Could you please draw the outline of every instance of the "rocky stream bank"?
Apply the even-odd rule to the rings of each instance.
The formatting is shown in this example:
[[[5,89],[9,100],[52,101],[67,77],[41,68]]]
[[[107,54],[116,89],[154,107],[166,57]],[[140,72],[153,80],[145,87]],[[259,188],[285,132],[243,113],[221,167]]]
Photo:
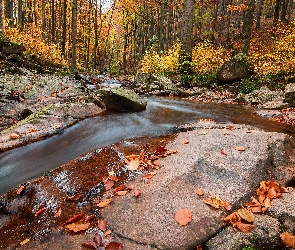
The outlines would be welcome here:
[[[205,249],[241,249],[246,246],[255,249],[285,249],[279,235],[286,231],[295,234],[294,186],[295,180],[295,139],[284,134],[266,132],[244,125],[222,125],[209,121],[202,121],[189,126],[177,135],[167,137],[147,138],[123,142],[91,152],[47,173],[38,179],[22,184],[0,197],[0,249],[103,249],[142,249],[195,249],[201,246]],[[1,121],[0,150],[4,151],[59,133],[67,127],[87,117],[102,115],[108,108],[105,100],[99,91],[107,85],[109,79],[99,76],[62,77],[58,76],[29,74],[24,76],[14,75],[6,75],[1,78]],[[295,118],[291,100],[292,84],[287,88],[287,92],[269,90],[264,88],[247,95],[235,94],[229,87],[223,91],[214,91],[197,87],[185,89],[165,78],[148,75],[148,79],[141,78],[122,80],[119,84],[140,94],[172,95],[189,99],[193,101],[238,102],[258,105],[262,107],[261,114],[292,124]],[[251,199],[261,182],[273,180],[281,186],[287,186],[280,198],[272,200],[271,205],[264,213],[259,213],[250,224],[255,226],[251,232],[245,233],[235,230],[223,220],[228,214],[246,205]],[[190,213],[191,221],[181,227],[175,219],[175,213],[181,209],[187,209]],[[210,197],[217,197],[233,206],[228,210],[223,206],[213,207],[203,202]],[[200,188],[205,192],[202,196],[195,193]],[[144,107],[144,99],[137,100]],[[125,103],[123,110],[131,108]]]

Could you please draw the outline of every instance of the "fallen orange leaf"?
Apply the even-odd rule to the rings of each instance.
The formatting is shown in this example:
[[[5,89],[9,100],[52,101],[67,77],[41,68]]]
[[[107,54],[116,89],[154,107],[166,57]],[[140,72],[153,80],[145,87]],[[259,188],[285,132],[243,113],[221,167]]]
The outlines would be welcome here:
[[[86,222],[90,221],[95,218],[95,215],[93,214],[89,215],[86,216],[84,221]]]
[[[45,207],[43,207],[39,209],[35,214],[36,217],[45,211]]]
[[[130,155],[125,157],[125,162],[127,165],[127,169],[131,171],[133,171],[137,170],[140,164],[140,162],[139,155]]]
[[[104,235],[107,236],[111,234],[113,232],[111,230],[107,230]]]
[[[87,230],[89,228],[90,224],[89,222],[83,224],[75,223],[69,224],[65,226],[65,228],[71,231],[76,232]]]
[[[107,220],[106,220],[100,219],[102,220],[99,220],[97,224],[99,229],[103,230],[101,231],[106,231],[107,227]]]
[[[76,201],[80,199],[82,195],[80,194],[76,194],[72,196],[69,196],[65,199],[67,200]]]
[[[288,232],[283,232],[285,233],[280,234],[280,237],[282,241],[286,247],[295,248],[295,236]]]
[[[189,144],[189,140],[185,140],[184,139],[183,144]]]
[[[204,200],[205,203],[215,208],[225,207],[223,206],[225,205],[224,201],[219,198],[219,196],[210,196],[208,199]]]
[[[69,224],[74,223],[83,219],[84,219],[85,215],[86,214],[81,213],[81,214],[74,215],[67,220],[66,223],[67,224]]]
[[[105,186],[105,190],[108,191],[109,190],[114,186],[115,182],[113,180],[109,180],[109,179],[104,183]]]
[[[111,203],[112,199],[113,198],[111,198],[103,200],[97,204],[97,207],[102,208],[103,208],[107,206]]]
[[[141,195],[141,191],[140,190],[136,190],[134,193],[134,196],[137,197]]]
[[[123,250],[123,245],[120,243],[115,242],[111,242],[106,246],[105,250]]]
[[[243,207],[239,209],[238,208],[237,212],[241,217],[242,218],[248,222],[253,222],[254,220],[254,216],[252,212],[247,209]]]
[[[129,192],[125,190],[123,191],[119,191],[115,193],[119,196],[124,196]]]
[[[228,152],[226,150],[222,149],[221,152],[221,154],[226,155],[228,155]]]
[[[11,133],[10,135],[9,133],[9,138],[12,139],[18,139],[20,136],[16,133]]]
[[[235,146],[235,148],[234,146],[235,150],[240,151],[245,151],[245,148],[242,146]]]
[[[201,188],[199,188],[196,192],[196,194],[200,196],[204,195],[204,190]]]
[[[182,209],[177,210],[174,216],[176,220],[180,226],[184,226],[188,224],[190,221],[191,223],[192,217],[191,212],[186,208]]]
[[[236,226],[241,232],[246,233],[250,232],[255,226],[252,224],[248,224],[240,222],[238,222],[237,221]]]

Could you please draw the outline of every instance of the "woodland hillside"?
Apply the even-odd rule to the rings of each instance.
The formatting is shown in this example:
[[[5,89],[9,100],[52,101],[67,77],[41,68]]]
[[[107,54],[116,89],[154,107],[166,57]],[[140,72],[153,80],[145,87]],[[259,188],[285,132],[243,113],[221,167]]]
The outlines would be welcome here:
[[[249,80],[251,84],[269,83],[275,78],[284,78],[293,74],[295,63],[294,0],[288,0],[171,0],[112,0],[108,6],[104,0],[3,0],[0,6],[1,13],[0,27],[3,31],[5,38],[23,44],[26,50],[24,54],[27,58],[34,57],[57,64],[62,64],[66,69],[90,71],[113,75],[126,74],[133,74],[140,71],[168,75],[173,75],[179,73],[192,73],[197,80],[207,82],[215,78],[217,69],[229,58],[234,54],[241,51],[247,53],[254,64],[256,74],[259,78],[259,82],[253,78]],[[187,57],[181,57],[188,52]],[[188,64],[190,72],[186,69]]]

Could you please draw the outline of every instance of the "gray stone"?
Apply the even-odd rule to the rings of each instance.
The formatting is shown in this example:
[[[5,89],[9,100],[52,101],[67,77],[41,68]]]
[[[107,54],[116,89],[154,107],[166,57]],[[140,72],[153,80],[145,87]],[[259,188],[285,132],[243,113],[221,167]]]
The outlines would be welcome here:
[[[98,91],[98,92],[106,107],[106,109],[124,111],[140,111],[146,109],[146,105],[147,105],[146,101],[134,92],[135,91],[119,88],[112,88],[110,89],[103,89]]]
[[[242,79],[247,78],[248,78],[254,74],[254,69],[252,64],[249,60],[247,56],[247,55],[241,53],[236,55],[222,65],[220,69],[218,70],[217,75],[217,80],[222,83],[229,83],[236,82]]]
[[[279,221],[276,219],[265,215],[261,215],[257,214],[259,215],[255,215],[254,228],[251,232],[245,233],[235,230],[231,227],[228,227],[216,236],[207,242],[206,246],[206,250],[222,250],[226,249],[235,250],[240,250],[244,247],[251,247],[254,249],[263,249],[276,250],[281,248],[280,237],[279,237],[281,230]]]
[[[285,92],[285,102],[289,103],[293,108],[295,105],[295,83],[290,84],[286,85]]]
[[[287,108],[291,107],[290,106],[288,103],[284,102],[281,100],[277,101],[269,101],[263,104],[262,107],[263,109],[270,110],[281,110]]]
[[[270,101],[282,101],[283,99],[283,92],[281,91],[272,91],[270,90],[266,87],[262,87],[258,90],[256,90],[246,95],[246,101],[252,104],[262,104],[266,103]]]
[[[253,128],[235,124],[226,130],[226,126],[212,123],[196,123],[196,130],[178,134],[174,142],[167,144],[166,149],[177,149],[178,153],[160,160],[161,167],[152,179],[150,184],[144,184],[141,180],[137,180],[133,183],[136,189],[142,190],[141,197],[135,198],[131,192],[123,197],[114,197],[111,205],[101,210],[102,216],[107,219],[114,232],[118,234],[123,238],[136,242],[140,245],[153,246],[159,249],[193,249],[198,245],[205,242],[218,233],[224,224],[223,219],[226,215],[222,209],[215,209],[205,204],[203,198],[195,194],[196,189],[203,188],[206,198],[209,194],[217,195],[222,199],[233,204],[234,209],[240,207],[240,204],[249,199],[262,180],[274,179],[283,185],[295,175],[286,169],[286,166],[295,166],[295,140],[287,135],[276,133],[270,133],[256,130]],[[174,219],[175,212],[182,208],[188,208],[192,214],[192,221],[186,226],[180,227]],[[243,146],[245,151],[237,151],[234,146]],[[183,140],[189,140],[188,144],[183,144]],[[284,171],[277,170],[284,165]],[[225,151],[227,155],[221,153],[221,149]]]

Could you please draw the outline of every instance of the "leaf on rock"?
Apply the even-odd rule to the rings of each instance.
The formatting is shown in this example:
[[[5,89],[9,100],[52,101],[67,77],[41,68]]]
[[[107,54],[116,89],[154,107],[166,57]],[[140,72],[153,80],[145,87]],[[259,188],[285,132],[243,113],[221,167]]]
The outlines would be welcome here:
[[[238,222],[237,221],[236,226],[241,232],[246,233],[250,232],[255,226],[253,224],[249,224],[240,222]]]
[[[235,150],[240,151],[245,151],[245,148],[242,146],[235,146],[235,148],[234,146]]]
[[[18,139],[20,136],[16,133],[13,133],[9,134],[9,139]]]
[[[247,209],[243,207],[239,209],[238,208],[237,212],[241,217],[242,218],[248,222],[253,222],[254,220],[254,216],[252,212]]]
[[[122,191],[119,191],[115,193],[119,196],[124,196],[129,192],[126,190]]]
[[[85,242],[81,245],[85,247],[86,247],[90,249],[97,249],[97,246],[95,242],[93,241],[89,242]]]
[[[113,232],[110,230],[106,230],[108,231],[105,231],[104,235],[107,236],[111,234]]]
[[[105,186],[105,190],[108,191],[109,190],[114,186],[115,182],[112,180],[108,179],[104,184]]]
[[[226,150],[222,149],[221,152],[221,154],[226,155],[228,155],[228,152]]]
[[[94,241],[98,247],[99,246],[102,244],[102,236],[100,234],[96,233],[94,237]]]
[[[123,250],[123,245],[120,243],[115,242],[111,242],[106,246],[105,250]]]
[[[182,209],[180,209],[176,211],[175,216],[174,216],[176,220],[180,226],[184,226],[188,224],[190,221],[191,223],[192,217],[191,212],[186,208]]]
[[[93,214],[89,215],[86,216],[84,221],[86,222],[90,221],[95,218],[95,215]]]
[[[224,203],[224,208],[228,211],[232,209],[232,204],[226,201]]]
[[[236,212],[234,212],[228,215],[228,216],[224,218],[224,221],[233,224],[231,225],[235,227],[237,222],[241,222],[241,218],[242,219],[238,213]]]
[[[219,198],[219,196],[210,196],[208,199],[204,200],[205,203],[215,208],[225,207],[223,206],[225,205],[224,201]]]
[[[100,220],[99,220],[97,224],[98,228],[102,230],[102,231],[106,231],[107,227],[107,220],[102,219]]]
[[[197,195],[202,196],[204,195],[204,190],[201,188],[199,188],[196,192]]]
[[[102,208],[106,207],[111,203],[112,199],[113,198],[110,198],[103,200],[97,204],[96,203],[97,207]]]
[[[185,140],[184,139],[183,144],[189,144],[189,140]]]
[[[280,237],[283,243],[286,247],[295,248],[295,236],[288,232],[283,232],[285,233],[280,234]]]
[[[141,191],[139,190],[135,190],[134,195],[135,197],[139,197],[141,195]]]
[[[72,223],[65,226],[66,229],[74,232],[84,231],[88,229],[90,225],[90,222],[86,222],[88,223]]]
[[[82,214],[78,214],[71,217],[66,221],[66,224],[69,224],[74,223],[83,219],[84,219],[85,215],[86,214],[80,213]]]

